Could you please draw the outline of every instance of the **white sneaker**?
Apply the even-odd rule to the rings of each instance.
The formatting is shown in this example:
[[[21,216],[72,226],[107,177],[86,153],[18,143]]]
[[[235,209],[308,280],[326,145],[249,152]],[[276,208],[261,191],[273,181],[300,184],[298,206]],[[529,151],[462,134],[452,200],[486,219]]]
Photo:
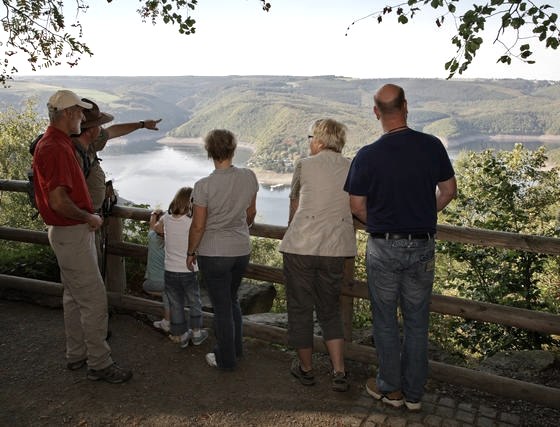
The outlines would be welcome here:
[[[217,369],[217,364],[216,360],[215,353],[207,353],[205,357],[207,364],[211,367],[216,367]]]
[[[154,328],[162,330],[167,333],[169,333],[170,329],[170,324],[168,320],[164,319],[163,319],[159,321],[154,321],[153,324]]]
[[[405,404],[406,408],[410,411],[420,411],[422,407],[420,401],[415,402],[411,401],[405,400]]]
[[[188,347],[190,339],[191,339],[192,335],[192,330],[188,329],[185,333],[181,335],[180,340],[180,346],[181,348],[185,348]]]
[[[192,337],[192,341],[193,345],[197,346],[203,343],[208,337],[208,331],[203,329],[199,329],[201,330],[193,331]]]

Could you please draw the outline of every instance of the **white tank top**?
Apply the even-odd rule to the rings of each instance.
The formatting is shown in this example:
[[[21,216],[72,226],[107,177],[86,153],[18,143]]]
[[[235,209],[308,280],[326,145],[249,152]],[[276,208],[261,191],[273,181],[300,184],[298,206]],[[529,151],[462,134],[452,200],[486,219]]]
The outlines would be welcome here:
[[[165,270],[173,272],[190,272],[186,265],[189,231],[192,221],[192,219],[186,215],[175,217],[170,214],[165,214],[163,217],[165,249]]]

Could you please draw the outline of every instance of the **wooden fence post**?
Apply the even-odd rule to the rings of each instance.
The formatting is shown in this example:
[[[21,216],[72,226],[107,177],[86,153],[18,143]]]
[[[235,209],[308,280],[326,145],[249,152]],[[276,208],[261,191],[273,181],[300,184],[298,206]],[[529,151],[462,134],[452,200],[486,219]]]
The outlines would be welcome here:
[[[352,331],[353,309],[353,297],[347,296],[341,296],[341,311],[344,329],[344,337],[347,342],[352,342]],[[345,285],[349,285],[353,283],[354,279],[354,267],[355,257],[346,258],[344,266],[344,275],[343,280]]]
[[[125,257],[109,254],[107,248],[106,249],[105,277],[104,278],[106,285],[107,291],[123,294],[126,288]],[[123,219],[113,216],[109,216],[105,218],[104,228],[106,226],[107,240],[107,244],[121,243],[123,239],[122,235],[123,231]]]

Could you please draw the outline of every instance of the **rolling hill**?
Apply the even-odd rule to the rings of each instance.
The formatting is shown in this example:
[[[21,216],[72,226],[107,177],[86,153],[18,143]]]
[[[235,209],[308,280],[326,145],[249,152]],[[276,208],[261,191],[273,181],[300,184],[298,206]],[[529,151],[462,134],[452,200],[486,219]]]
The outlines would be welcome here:
[[[252,165],[278,171],[289,171],[295,159],[307,151],[307,135],[310,124],[318,118],[331,117],[348,125],[347,155],[351,155],[360,147],[374,140],[382,132],[373,115],[373,92],[389,80],[373,79],[352,79],[334,76],[299,77],[295,76],[153,77],[20,77],[9,88],[0,90],[0,105],[17,107],[30,98],[34,99],[40,114],[45,115],[43,107],[51,93],[60,88],[70,88],[85,97],[95,100],[103,109],[115,115],[115,122],[133,121],[149,117],[163,117],[161,128],[169,135],[177,138],[202,136],[212,128],[227,128],[235,132],[240,141],[255,146]],[[560,82],[551,81],[505,80],[485,80],[394,79],[390,81],[404,87],[409,103],[409,122],[411,127],[441,136],[451,146],[494,135],[517,135],[529,137],[544,135],[560,135]]]

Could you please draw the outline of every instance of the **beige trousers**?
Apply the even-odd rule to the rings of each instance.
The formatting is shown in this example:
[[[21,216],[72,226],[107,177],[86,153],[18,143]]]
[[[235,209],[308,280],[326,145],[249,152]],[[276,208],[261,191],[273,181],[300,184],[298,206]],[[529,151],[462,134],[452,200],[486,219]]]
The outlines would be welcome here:
[[[56,256],[60,270],[62,284],[64,288],[63,299],[64,318],[66,338],[66,357],[69,363],[87,358],[88,366],[93,369],[103,369],[113,363],[110,353],[110,348],[106,341],[108,322],[108,312],[106,291],[99,271],[95,241],[95,233],[90,231],[87,223],[73,226],[48,226],[48,232],[49,242]]]

